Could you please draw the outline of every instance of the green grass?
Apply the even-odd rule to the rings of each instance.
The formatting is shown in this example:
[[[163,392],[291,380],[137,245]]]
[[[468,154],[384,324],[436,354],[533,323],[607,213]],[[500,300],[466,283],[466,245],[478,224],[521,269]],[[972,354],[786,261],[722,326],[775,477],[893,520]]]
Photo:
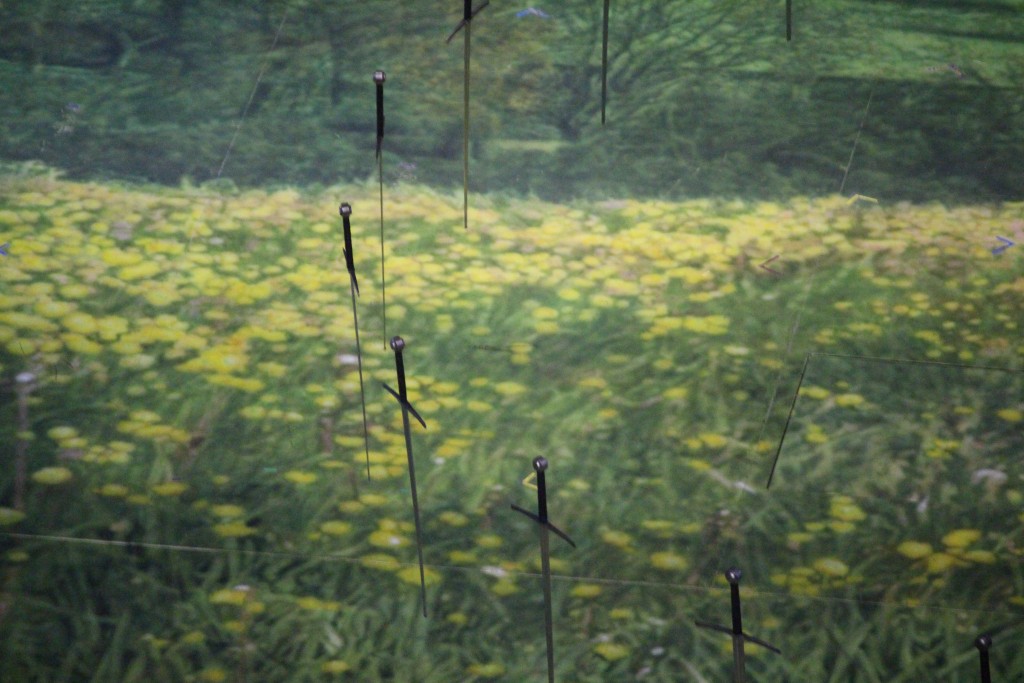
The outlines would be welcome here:
[[[536,454],[548,457],[551,518],[578,542],[577,550],[552,540],[559,678],[582,681],[623,680],[649,668],[647,680],[722,679],[729,670],[728,638],[695,629],[693,619],[728,620],[723,569],[742,566],[749,631],[781,646],[784,656],[752,652],[751,675],[762,680],[885,681],[974,675],[973,638],[985,628],[1018,618],[1023,605],[1021,473],[1012,457],[1020,448],[1019,251],[992,256],[992,234],[1010,235],[1021,207],[851,206],[842,197],[755,204],[707,200],[557,204],[473,196],[469,233],[462,231],[460,198],[405,184],[390,191],[387,206],[388,333],[404,336],[411,400],[428,423],[413,434],[428,571],[429,621],[421,618],[401,412],[379,383],[395,383],[393,353],[383,347],[375,186],[347,186],[316,193],[129,187],[10,176],[1,181],[0,242],[12,242],[0,274],[0,366],[10,397],[0,413],[0,439],[23,451],[29,481],[18,483],[13,456],[0,472],[0,523],[4,524],[0,673],[15,680],[478,680],[539,678],[544,660],[536,533],[509,505],[534,506],[534,491],[521,484]],[[348,281],[339,247],[338,201],[352,202],[373,478],[367,482],[358,383]],[[812,352],[771,490],[764,488],[805,360]],[[996,645],[993,666],[1005,678],[1024,671],[1020,656]],[[895,364],[850,356],[913,359],[929,363]],[[778,277],[757,266],[777,253]],[[950,364],[987,365],[1010,371],[964,370]]]

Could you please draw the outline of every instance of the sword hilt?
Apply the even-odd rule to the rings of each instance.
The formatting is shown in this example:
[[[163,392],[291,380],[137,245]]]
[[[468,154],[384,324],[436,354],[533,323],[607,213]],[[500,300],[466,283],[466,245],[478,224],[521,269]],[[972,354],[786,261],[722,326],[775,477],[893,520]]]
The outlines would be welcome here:
[[[446,40],[448,44],[461,29],[469,24],[473,19],[478,14],[489,5],[489,0],[487,0],[478,7],[474,9],[472,6],[472,0],[464,0],[464,7],[463,18],[453,30]]]
[[[339,207],[339,213],[343,221],[343,225],[344,253],[346,261],[346,267],[352,279],[357,294],[359,289],[357,280],[355,274],[355,270],[352,243],[350,217],[352,213],[352,207],[346,202],[342,202]]]
[[[737,568],[731,568],[725,572],[725,578],[730,583],[731,600],[732,622],[731,628],[698,620],[694,620],[697,626],[725,633],[759,645],[777,654],[781,654],[781,650],[761,639],[743,632],[742,625],[742,613],[739,589],[739,583],[743,572]]]
[[[553,532],[575,548],[576,545],[569,536],[550,522],[548,518],[545,472],[549,465],[546,458],[539,456],[533,460],[533,467],[536,473],[538,508],[537,515],[514,504],[511,505],[512,509],[525,515]]]
[[[376,131],[377,139],[376,152],[378,157],[380,156],[385,124],[384,105],[384,84],[386,80],[386,75],[383,70],[374,71],[373,80],[376,85]]]
[[[988,634],[981,634],[975,641],[975,646],[979,651],[980,667],[981,683],[991,683],[991,676],[989,656],[989,649],[992,644],[992,637]]]
[[[725,572],[725,577],[730,584],[731,596],[732,628],[733,635],[743,635],[741,603],[739,589],[739,583],[742,576],[741,570],[737,568],[731,568]]]
[[[403,357],[403,351],[405,347],[405,342],[401,337],[396,335],[390,341],[390,346],[395,352],[398,389],[399,398],[404,403],[408,403],[406,382]]]

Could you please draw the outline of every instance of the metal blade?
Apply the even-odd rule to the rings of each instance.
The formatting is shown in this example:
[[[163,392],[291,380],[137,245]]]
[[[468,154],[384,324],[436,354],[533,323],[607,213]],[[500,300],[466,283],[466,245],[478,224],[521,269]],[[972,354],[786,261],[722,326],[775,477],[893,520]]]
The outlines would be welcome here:
[[[423,617],[427,617],[424,564],[423,558],[421,526],[417,492],[411,436],[411,428],[409,420],[409,408],[403,404],[403,428],[406,446],[410,480],[410,485],[415,525],[418,558],[421,581],[421,600]]]
[[[357,359],[360,387],[365,449],[368,481],[371,480],[368,441],[368,424],[366,410],[366,405],[364,383],[362,364],[361,344],[359,331],[358,316],[356,302],[357,284],[354,271],[351,274],[350,285],[357,352]]]
[[[381,264],[382,296],[382,307],[384,342],[384,348],[388,349],[388,338],[386,328],[386,289],[385,266],[384,239],[384,210],[383,187],[382,157],[378,155],[379,194],[380,208],[380,230]]]
[[[732,639],[733,643],[734,665],[734,683],[745,683],[746,679],[745,672],[745,662],[744,639],[743,634],[733,634]]]
[[[469,171],[469,147],[470,111],[469,106],[470,76],[470,66],[471,22],[466,22],[464,28],[464,127],[463,136],[464,208],[464,228],[468,230],[468,193]]]
[[[551,576],[549,558],[549,539],[547,526],[542,524],[540,528],[540,543],[545,613],[545,629],[547,652],[548,677],[549,683],[554,683],[554,651],[551,586]]]

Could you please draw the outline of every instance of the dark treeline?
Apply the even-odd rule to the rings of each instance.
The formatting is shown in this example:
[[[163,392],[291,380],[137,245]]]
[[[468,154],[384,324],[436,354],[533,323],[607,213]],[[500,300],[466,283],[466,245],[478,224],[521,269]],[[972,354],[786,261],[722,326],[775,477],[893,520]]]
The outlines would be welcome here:
[[[1024,165],[1024,52],[1014,40],[1024,21],[1001,14],[998,25],[980,11],[932,10],[926,20],[897,3],[831,3],[800,12],[794,41],[787,44],[778,3],[741,1],[612,3],[608,125],[600,126],[600,10],[598,0],[564,0],[544,7],[547,16],[515,16],[518,9],[494,3],[480,15],[473,33],[473,190],[534,194],[551,200],[577,196],[736,196],[768,198],[843,192],[904,199],[984,200],[1020,198]],[[446,46],[444,38],[459,19],[461,3],[438,0],[411,3],[298,1],[221,3],[210,0],[108,0],[68,4],[50,0],[24,0],[0,6],[0,157],[9,161],[40,160],[76,178],[123,179],[168,183],[313,184],[370,178],[374,171],[374,96],[371,74],[378,67],[388,72],[385,178],[451,187],[460,182],[462,38]],[[986,42],[1002,57],[956,64],[915,45],[942,35],[955,51],[955,34]],[[882,23],[904,30],[900,62],[873,60],[872,37]]]

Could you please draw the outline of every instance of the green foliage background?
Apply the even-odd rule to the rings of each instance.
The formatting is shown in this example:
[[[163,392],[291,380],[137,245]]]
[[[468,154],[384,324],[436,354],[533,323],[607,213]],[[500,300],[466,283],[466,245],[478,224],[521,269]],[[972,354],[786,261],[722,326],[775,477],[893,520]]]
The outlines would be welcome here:
[[[473,37],[473,188],[559,199],[578,196],[735,196],[773,198],[834,192],[843,180],[852,141],[870,96],[872,109],[848,184],[863,194],[923,201],[939,195],[952,199],[1003,199],[1020,195],[1024,58],[1014,46],[1024,37],[1019,1],[979,9],[970,6],[838,1],[797,8],[796,40],[786,44],[777,3],[758,1],[614,3],[610,50],[610,123],[600,126],[600,2],[568,0],[548,9],[550,19],[514,17],[519,7],[497,2],[482,13]],[[9,159],[39,159],[78,178],[124,178],[169,183],[227,178],[239,185],[332,183],[367,178],[373,173],[374,95],[371,73],[388,71],[386,169],[393,180],[402,164],[416,164],[416,180],[444,189],[460,183],[462,49],[442,42],[459,17],[457,3],[428,0],[406,3],[135,1],[126,2],[14,2],[0,7],[0,18],[9,29],[0,43],[0,103],[5,109],[0,154]],[[69,101],[82,106],[69,130],[57,136]],[[955,63],[962,77],[943,67]]]
[[[728,620],[723,568],[742,565],[747,630],[783,648],[783,658],[749,647],[751,679],[771,682],[971,680],[978,669],[973,637],[999,626],[992,657],[998,678],[1021,676],[1024,653],[1016,647],[1024,602],[1021,343],[1024,22],[1021,3],[797,2],[794,42],[786,44],[780,2],[613,2],[609,124],[599,125],[600,1],[563,0],[542,20],[496,0],[474,24],[471,231],[461,228],[462,45],[443,41],[459,18],[460,2],[19,1],[0,5],[0,240],[11,252],[0,261],[0,679],[16,681],[524,681],[545,675],[535,534],[508,504],[531,505],[533,491],[519,484],[536,454],[551,458],[552,517],[580,543],[577,551],[553,541],[559,681],[724,681],[730,674],[729,640],[696,628],[692,619]],[[395,379],[381,318],[372,71],[388,71],[385,153],[389,331],[406,336],[412,398],[429,425],[414,435],[425,529],[430,619],[421,618],[400,415],[378,384]],[[347,273],[340,258],[338,201],[353,202],[373,480],[366,480]],[[1019,244],[994,254],[995,234]],[[763,484],[779,456],[771,493]]]

